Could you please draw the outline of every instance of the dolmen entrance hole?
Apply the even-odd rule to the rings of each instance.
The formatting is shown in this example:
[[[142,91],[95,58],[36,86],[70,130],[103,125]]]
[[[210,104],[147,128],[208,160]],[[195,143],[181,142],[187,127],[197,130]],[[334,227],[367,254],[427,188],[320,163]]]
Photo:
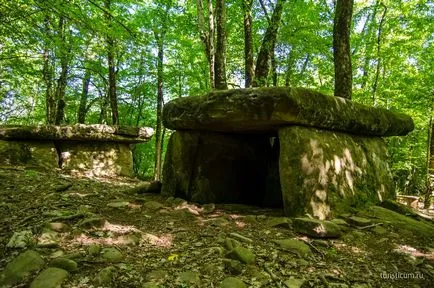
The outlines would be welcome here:
[[[175,131],[170,137],[164,164],[162,194],[168,196],[179,197],[199,203],[241,203],[265,206],[283,206],[286,216],[310,215],[322,219],[328,218],[335,213],[342,213],[362,204],[373,204],[395,197],[394,184],[387,161],[387,149],[382,137],[405,135],[414,129],[413,121],[409,116],[383,109],[365,106],[342,98],[328,96],[308,89],[272,87],[210,92],[206,96],[177,98],[166,104],[163,113],[163,122],[166,127]]]
[[[133,176],[133,162],[131,144],[146,142],[152,137],[153,129],[148,127],[137,128],[133,127],[112,126],[99,124],[90,125],[78,124],[70,126],[56,126],[52,125],[34,126],[0,126],[0,164],[22,165],[49,168],[47,169],[59,168],[68,172],[90,176],[109,176]]]

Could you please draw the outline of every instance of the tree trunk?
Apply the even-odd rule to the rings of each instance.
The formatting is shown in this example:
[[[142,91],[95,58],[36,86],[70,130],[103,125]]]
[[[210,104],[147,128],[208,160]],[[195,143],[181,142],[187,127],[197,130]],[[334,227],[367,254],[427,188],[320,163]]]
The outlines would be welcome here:
[[[434,133],[433,135],[434,127],[433,117],[434,107],[434,100],[431,100],[430,117],[428,128],[427,147],[427,157],[426,190],[424,200],[424,208],[427,209],[430,207],[431,201],[431,197],[433,189],[432,190],[431,182],[434,181],[432,178],[434,175]],[[432,95],[434,99],[434,89]]]
[[[378,29],[377,40],[377,55],[376,72],[374,81],[372,89],[372,97],[373,105],[376,106],[376,97],[378,82],[380,72],[381,62],[380,52],[381,50],[381,41],[382,31],[386,14],[387,12],[387,7],[383,5],[385,4],[379,4],[384,7],[383,14],[382,14]]]
[[[202,0],[197,0],[198,23],[200,34],[200,38],[204,45],[205,49],[205,53],[208,61],[209,69],[209,76],[211,88],[215,88],[215,73],[214,69],[215,65],[215,58],[214,39],[215,35],[214,18],[212,0],[208,0],[208,26],[206,29],[205,20],[205,14]]]
[[[288,55],[287,60],[287,69],[285,73],[285,86],[287,87],[291,86],[292,77],[293,69],[294,62],[293,49],[291,49]]]
[[[258,56],[256,64],[255,73],[255,77],[253,83],[253,87],[260,87],[266,85],[269,72],[270,68],[270,64],[273,54],[277,37],[277,34],[282,14],[284,4],[286,0],[277,0],[276,6],[274,10],[271,18],[270,23],[265,33]]]
[[[91,78],[91,74],[89,69],[85,69],[85,73],[82,84],[82,92],[81,94],[79,107],[77,115],[78,123],[84,124],[85,122],[87,111],[87,106],[88,96],[89,86]]]
[[[352,69],[351,62],[350,39],[350,33],[353,5],[353,0],[337,0],[336,2],[334,23],[333,36],[334,63],[335,75],[335,86],[334,95],[345,98],[351,99],[352,95]]]
[[[111,35],[110,36],[112,25],[112,17],[110,13],[107,13],[106,14],[106,19],[108,26],[109,30],[106,35],[107,54],[108,72],[108,77],[109,81],[108,86],[108,97],[110,105],[112,118],[112,125],[119,125],[118,105],[117,101],[116,84],[116,80],[115,55],[115,41]],[[111,8],[111,0],[105,0],[105,9],[110,12]]]
[[[215,88],[219,90],[223,90],[227,89],[226,72],[226,26],[226,13],[225,0],[216,0],[216,18],[217,32],[215,60]]]
[[[43,81],[45,85],[45,91],[46,113],[46,124],[55,124],[55,114],[56,104],[52,89],[53,85],[52,81],[53,79],[53,71],[51,65],[51,59],[50,54],[51,54],[49,42],[50,26],[50,20],[49,16],[45,16],[44,23],[44,30],[46,35],[48,39],[45,40],[43,55],[43,66],[42,73]]]
[[[157,93],[157,119],[155,137],[155,158],[154,181],[161,181],[162,151],[162,119],[163,97],[163,71],[164,51],[164,47],[163,42],[164,32],[162,32],[161,35],[155,34],[155,37],[157,41],[158,48],[157,71],[157,86],[158,84]]]
[[[252,23],[252,14],[251,12],[252,8],[253,0],[244,0],[242,1],[244,13],[244,52],[245,58],[244,56],[245,68],[245,88],[251,87],[254,74],[253,44]]]
[[[65,98],[65,92],[67,83],[68,67],[68,59],[69,53],[66,41],[66,34],[65,36],[66,25],[64,17],[61,16],[59,20],[59,30],[58,30],[60,46],[59,47],[60,54],[61,72],[57,82],[56,97],[55,97],[57,104],[55,122],[56,125],[60,125],[64,122],[65,112],[65,105],[66,107]]]

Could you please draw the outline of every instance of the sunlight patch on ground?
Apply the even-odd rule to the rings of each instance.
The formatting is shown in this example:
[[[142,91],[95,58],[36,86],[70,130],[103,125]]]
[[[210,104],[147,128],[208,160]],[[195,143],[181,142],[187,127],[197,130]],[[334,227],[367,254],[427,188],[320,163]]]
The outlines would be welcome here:
[[[398,247],[393,251],[400,253],[410,255],[416,257],[422,257],[426,258],[430,260],[434,260],[434,252],[423,253],[415,248],[407,245],[398,245]]]
[[[102,228],[103,231],[108,231],[120,234],[124,234],[133,232],[142,233],[141,231],[134,226],[123,225],[111,224],[110,222],[106,221],[105,221],[104,225]]]
[[[142,234],[142,239],[146,241],[155,246],[165,248],[170,248],[173,244],[173,236],[170,234],[164,234],[160,236],[158,236],[151,234],[147,233],[143,235]]]
[[[193,214],[197,216],[201,214],[203,210],[203,209],[193,204],[188,204],[187,202],[183,202],[183,203],[175,207],[174,210],[180,210],[184,209]]]

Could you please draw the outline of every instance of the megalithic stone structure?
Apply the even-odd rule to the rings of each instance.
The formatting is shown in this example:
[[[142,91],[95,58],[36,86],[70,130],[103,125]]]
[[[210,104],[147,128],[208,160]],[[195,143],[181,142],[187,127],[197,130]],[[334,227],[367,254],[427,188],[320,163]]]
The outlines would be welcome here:
[[[308,214],[324,220],[336,214],[347,212],[354,207],[377,203],[395,197],[394,184],[387,161],[387,149],[382,137],[406,135],[415,128],[410,116],[378,108],[361,105],[342,98],[329,96],[304,88],[273,87],[220,91],[212,92],[204,96],[179,98],[166,103],[163,113],[163,122],[166,127],[175,131],[170,137],[163,170],[163,194],[201,203],[220,202],[244,203],[268,206],[283,206],[286,215],[293,216]]]

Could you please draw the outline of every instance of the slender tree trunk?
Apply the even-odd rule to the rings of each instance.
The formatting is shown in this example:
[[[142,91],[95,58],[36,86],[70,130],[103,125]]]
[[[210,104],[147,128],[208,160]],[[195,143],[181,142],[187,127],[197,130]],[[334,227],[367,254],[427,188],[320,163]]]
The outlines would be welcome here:
[[[45,85],[45,93],[46,115],[46,124],[55,124],[55,114],[56,104],[55,99],[53,93],[53,71],[51,65],[51,60],[50,53],[51,55],[50,46],[48,40],[45,40],[43,55],[43,66],[42,73],[43,81]],[[50,34],[50,16],[45,16],[44,22],[44,26],[45,34],[48,35]]]
[[[335,86],[334,95],[345,98],[351,99],[352,95],[352,69],[351,62],[350,39],[350,32],[353,7],[353,0],[337,0],[336,2],[334,24],[333,37],[335,80]]]
[[[112,120],[112,125],[119,125],[118,105],[117,100],[116,72],[115,63],[115,41],[111,35],[110,36],[112,25],[112,18],[111,13],[106,13],[106,19],[108,26],[109,30],[106,35],[107,54],[108,74],[109,83],[108,86],[108,96],[111,110]],[[105,0],[104,5],[105,3],[105,9],[109,12],[111,11],[111,0]]]
[[[273,51],[271,59],[271,63],[272,77],[272,84],[273,86],[277,86],[278,81],[277,66],[277,62],[276,60],[274,51]]]
[[[292,48],[288,54],[287,61],[287,69],[285,73],[285,86],[287,87],[291,86],[292,77],[294,61],[294,57],[293,55],[294,53]]]
[[[373,46],[371,41],[372,31],[376,21],[376,17],[378,9],[379,1],[377,0],[372,13],[367,21],[369,21],[367,30],[365,34],[365,54],[363,68],[362,67],[363,73],[361,87],[363,90],[366,86],[369,78],[369,67],[371,58],[372,50],[372,46]]]
[[[270,68],[270,64],[273,54],[277,37],[277,34],[282,14],[284,4],[286,0],[277,0],[276,6],[274,10],[271,18],[270,23],[265,33],[258,56],[256,64],[255,73],[255,77],[253,83],[253,87],[260,87],[266,85],[269,72]]]
[[[61,72],[60,76],[57,82],[56,97],[57,106],[56,111],[55,124],[58,125],[64,123],[66,101],[65,103],[65,93],[67,84],[68,66],[68,61],[69,53],[66,41],[66,25],[64,17],[61,16],[59,20],[59,30],[58,30],[60,46],[59,48],[60,54]]]
[[[200,38],[204,45],[205,49],[205,53],[208,61],[209,75],[210,82],[211,88],[215,88],[215,73],[214,69],[215,65],[215,60],[214,37],[215,39],[214,14],[212,0],[208,0],[208,17],[207,28],[205,22],[205,15],[204,8],[202,0],[197,0],[198,23],[200,34]]]
[[[253,0],[244,0],[242,1],[244,13],[244,46],[245,78],[245,88],[251,87],[254,74],[254,69],[253,48],[253,44],[252,21],[252,14],[251,12],[252,8]]]
[[[154,180],[160,181],[161,177],[162,155],[162,118],[163,96],[163,71],[164,51],[164,47],[163,42],[164,38],[164,33],[160,33],[163,35],[159,35],[156,33],[155,37],[156,37],[158,48],[157,71],[157,86],[158,84],[157,93],[157,118],[155,138],[155,159]]]
[[[226,13],[225,0],[216,0],[216,28],[217,32],[215,60],[215,88],[219,90],[223,90],[227,89],[226,70],[226,37],[227,39],[226,30]]]
[[[89,69],[85,69],[85,74],[83,78],[82,87],[82,92],[80,98],[80,102],[78,111],[77,115],[78,123],[84,124],[85,122],[87,111],[88,94],[89,90],[89,86],[91,78],[91,74]]]
[[[98,91],[100,95],[100,113],[98,123],[103,124],[107,124],[108,122],[108,115],[109,103],[109,99],[108,95],[103,92],[98,90]]]
[[[387,12],[387,7],[382,4],[381,4],[384,8],[379,25],[378,29],[377,40],[377,55],[376,72],[374,81],[372,89],[372,97],[373,105],[376,106],[376,96],[381,64],[381,59],[380,55],[381,49],[381,40],[382,32],[386,14]]]
[[[426,190],[424,200],[424,208],[427,209],[430,207],[431,202],[432,188],[431,184],[432,180],[431,177],[434,176],[434,133],[433,135],[434,127],[433,117],[434,109],[434,100],[431,101],[430,114],[430,118],[428,127],[427,148],[427,158],[426,185]],[[434,99],[434,89],[432,95],[432,99]]]

